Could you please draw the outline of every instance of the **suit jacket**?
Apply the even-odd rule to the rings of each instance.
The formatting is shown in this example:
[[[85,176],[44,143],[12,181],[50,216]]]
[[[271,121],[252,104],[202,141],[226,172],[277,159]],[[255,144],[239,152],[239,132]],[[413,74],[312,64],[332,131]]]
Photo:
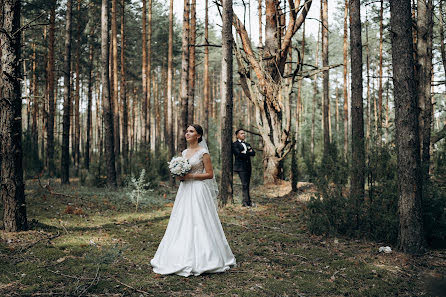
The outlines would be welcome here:
[[[243,145],[237,139],[232,145],[232,151],[235,157],[235,161],[234,163],[233,170],[237,172],[242,171],[246,171],[250,172],[251,170],[251,162],[250,158],[251,156],[255,156],[255,152],[250,145],[251,144],[244,142],[248,149],[250,146],[252,150],[251,152],[247,151],[246,154],[245,154],[241,152],[245,150],[244,149]]]

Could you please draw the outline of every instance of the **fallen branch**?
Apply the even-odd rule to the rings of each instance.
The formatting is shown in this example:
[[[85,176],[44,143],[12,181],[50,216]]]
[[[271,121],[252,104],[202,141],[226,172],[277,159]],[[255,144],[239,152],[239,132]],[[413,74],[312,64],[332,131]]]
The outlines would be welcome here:
[[[77,296],[81,296],[85,294],[88,290],[95,282],[96,280],[96,285],[99,281],[99,266],[98,264],[95,276],[88,286],[89,287],[87,287]]]
[[[29,249],[35,245],[40,242],[44,239],[47,239],[48,241],[48,242],[60,236],[60,232],[58,230],[57,234],[56,234],[52,236],[50,236],[46,238],[42,238],[33,243],[30,244],[22,248],[21,247],[20,253],[21,253]]]
[[[76,198],[76,197],[69,195],[61,193],[56,193],[58,192],[51,191],[50,186],[50,182],[48,179],[48,184],[46,185],[42,185],[40,178],[38,176],[38,182],[40,187],[45,190],[50,194],[56,196],[60,196],[70,198]]]
[[[140,293],[149,295],[149,292],[138,289],[131,286],[120,281],[114,277],[112,276],[109,277],[114,280],[120,284],[128,288]]]

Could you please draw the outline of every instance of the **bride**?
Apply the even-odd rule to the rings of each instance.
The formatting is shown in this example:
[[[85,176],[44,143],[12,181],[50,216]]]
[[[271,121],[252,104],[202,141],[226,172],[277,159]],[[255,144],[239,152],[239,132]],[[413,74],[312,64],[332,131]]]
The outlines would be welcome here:
[[[182,156],[188,159],[192,167],[191,171],[183,177],[179,178],[181,181],[166,231],[154,257],[150,262],[155,273],[162,274],[175,274],[187,277],[191,275],[197,276],[203,273],[212,273],[223,272],[236,265],[236,260],[230,248],[222,228],[217,212],[216,197],[218,192],[208,148],[203,138],[203,130],[201,126],[194,124],[188,127],[185,136],[189,148],[182,152]]]

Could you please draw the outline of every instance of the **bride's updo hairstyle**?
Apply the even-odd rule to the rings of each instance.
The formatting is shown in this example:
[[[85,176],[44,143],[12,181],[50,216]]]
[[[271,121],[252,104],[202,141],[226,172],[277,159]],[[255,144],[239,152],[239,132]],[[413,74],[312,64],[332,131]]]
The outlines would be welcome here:
[[[198,139],[198,143],[200,143],[201,142],[203,138],[202,138],[204,131],[203,133],[203,129],[200,125],[196,124],[192,124],[188,126],[190,126],[194,127],[194,128],[200,136]]]

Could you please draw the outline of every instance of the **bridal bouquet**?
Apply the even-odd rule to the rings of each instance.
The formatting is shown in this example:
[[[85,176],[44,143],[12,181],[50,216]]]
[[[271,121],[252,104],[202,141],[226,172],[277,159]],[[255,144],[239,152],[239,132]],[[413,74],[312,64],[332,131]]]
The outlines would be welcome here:
[[[169,165],[169,169],[172,175],[177,176],[184,176],[191,170],[191,166],[188,160],[184,157],[174,157],[170,162],[168,162]]]

